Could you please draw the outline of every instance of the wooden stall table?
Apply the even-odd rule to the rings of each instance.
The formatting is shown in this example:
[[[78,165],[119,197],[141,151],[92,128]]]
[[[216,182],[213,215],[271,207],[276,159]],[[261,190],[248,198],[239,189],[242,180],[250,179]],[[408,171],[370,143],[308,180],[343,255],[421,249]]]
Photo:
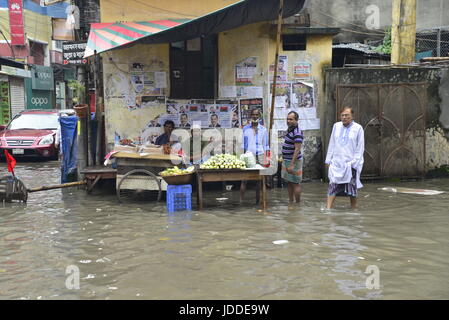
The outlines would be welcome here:
[[[116,179],[117,171],[116,169],[110,167],[100,166],[90,166],[80,170],[80,173],[85,175],[85,178],[87,182],[87,192],[90,193],[93,189],[99,180],[104,179]]]
[[[196,171],[197,177],[197,202],[199,210],[203,210],[203,197],[202,192],[203,186],[201,185],[205,182],[236,181],[257,181],[261,184],[262,198],[262,207],[265,211],[267,207],[267,196],[266,179],[265,175],[260,173],[265,169],[221,169],[217,170],[211,169],[199,169]],[[257,198],[257,202],[259,202],[259,193],[260,189],[256,189]]]
[[[166,190],[167,183],[159,176],[159,172],[165,169],[181,163],[182,157],[174,154],[145,154],[129,152],[117,152],[110,157],[116,159],[117,169],[117,174],[116,187],[118,200],[122,203],[122,190],[145,190],[149,191],[154,190],[158,191],[158,201],[160,200],[162,190]]]

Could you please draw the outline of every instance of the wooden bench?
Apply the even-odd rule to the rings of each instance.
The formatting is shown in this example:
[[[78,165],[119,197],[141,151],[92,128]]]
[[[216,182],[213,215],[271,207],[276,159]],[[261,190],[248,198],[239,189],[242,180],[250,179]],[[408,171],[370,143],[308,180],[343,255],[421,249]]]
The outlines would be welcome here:
[[[114,169],[110,167],[100,166],[90,166],[80,170],[80,173],[85,175],[85,178],[87,182],[87,192],[90,193],[93,189],[94,187],[100,179],[116,179],[117,173],[117,169]]]

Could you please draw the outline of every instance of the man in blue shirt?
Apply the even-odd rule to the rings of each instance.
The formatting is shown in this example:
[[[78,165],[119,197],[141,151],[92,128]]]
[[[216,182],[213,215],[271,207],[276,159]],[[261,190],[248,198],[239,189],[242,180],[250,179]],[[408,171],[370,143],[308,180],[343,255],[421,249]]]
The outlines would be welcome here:
[[[268,132],[266,128],[259,123],[261,112],[257,107],[251,110],[250,116],[251,114],[250,124],[244,126],[243,131],[243,152],[245,153],[248,151],[252,153],[256,158],[258,164],[263,164],[268,155],[268,151],[270,150],[269,145]],[[240,189],[240,201],[243,201],[244,194],[246,191],[246,181],[242,181]]]
[[[175,126],[174,122],[170,120],[166,120],[164,124],[164,132],[162,135],[158,136],[155,142],[155,145],[161,145],[170,144],[170,138]],[[172,143],[178,139],[174,136],[172,140]]]

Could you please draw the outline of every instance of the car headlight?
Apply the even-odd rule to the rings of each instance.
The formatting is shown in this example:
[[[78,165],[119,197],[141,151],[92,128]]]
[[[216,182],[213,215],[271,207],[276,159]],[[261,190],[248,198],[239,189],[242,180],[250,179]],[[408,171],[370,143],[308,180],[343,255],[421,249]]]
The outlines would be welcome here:
[[[39,145],[45,145],[52,144],[54,140],[53,135],[48,135],[44,137],[40,140]]]

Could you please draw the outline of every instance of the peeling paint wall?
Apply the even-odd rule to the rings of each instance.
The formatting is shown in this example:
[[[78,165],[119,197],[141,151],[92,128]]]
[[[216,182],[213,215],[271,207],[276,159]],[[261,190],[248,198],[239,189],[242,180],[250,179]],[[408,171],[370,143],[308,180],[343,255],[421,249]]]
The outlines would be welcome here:
[[[140,63],[145,71],[164,71],[169,73],[169,44],[149,45],[140,44],[129,48],[111,51],[103,54],[103,72],[105,104],[106,141],[109,151],[114,143],[115,132],[121,136],[137,140],[141,131],[149,121],[158,115],[165,113],[165,108],[153,107],[131,109],[127,107],[126,98],[119,98],[118,96],[129,93],[130,85],[124,82],[123,77],[129,80],[129,68],[131,63]],[[165,90],[166,94],[169,92],[169,81]]]

